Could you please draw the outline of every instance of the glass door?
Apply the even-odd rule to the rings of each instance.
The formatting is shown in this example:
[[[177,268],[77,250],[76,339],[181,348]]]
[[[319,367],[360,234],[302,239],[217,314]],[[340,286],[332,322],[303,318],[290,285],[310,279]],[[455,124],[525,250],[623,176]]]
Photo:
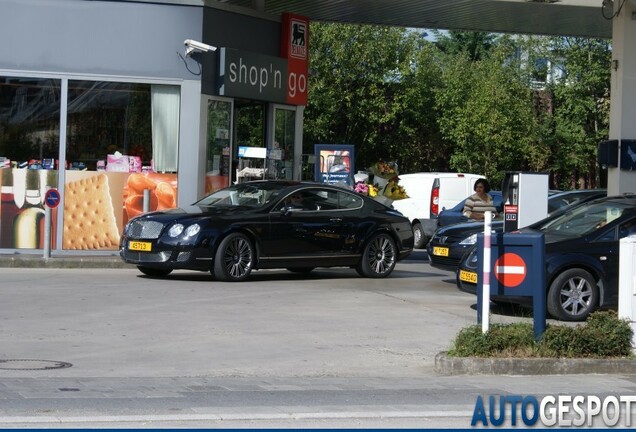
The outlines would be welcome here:
[[[295,106],[277,105],[273,105],[273,114],[271,117],[273,124],[270,130],[273,134],[268,155],[268,177],[278,179],[294,179],[294,162],[296,131],[296,121],[297,109]]]
[[[208,99],[207,116],[206,156],[206,170],[205,193],[208,194],[224,187],[229,186],[232,174],[231,169],[232,141],[232,124],[233,102],[229,99],[212,98]]]

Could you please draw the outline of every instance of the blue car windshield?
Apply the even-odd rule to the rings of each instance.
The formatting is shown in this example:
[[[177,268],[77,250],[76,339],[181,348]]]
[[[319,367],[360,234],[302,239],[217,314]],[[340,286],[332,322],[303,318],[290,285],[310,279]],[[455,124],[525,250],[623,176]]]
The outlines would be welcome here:
[[[623,202],[620,200],[608,200],[606,201],[594,202],[576,207],[556,218],[548,221],[543,225],[536,227],[547,235],[548,234],[565,238],[575,238],[587,235],[605,226],[621,216],[626,211],[630,212],[634,210],[633,202]]]
[[[253,182],[235,185],[216,191],[197,202],[193,205],[208,207],[224,206],[223,207],[233,206],[236,207],[241,206],[246,207],[258,208],[270,203],[279,196],[282,190],[286,189],[289,185],[281,183]]]

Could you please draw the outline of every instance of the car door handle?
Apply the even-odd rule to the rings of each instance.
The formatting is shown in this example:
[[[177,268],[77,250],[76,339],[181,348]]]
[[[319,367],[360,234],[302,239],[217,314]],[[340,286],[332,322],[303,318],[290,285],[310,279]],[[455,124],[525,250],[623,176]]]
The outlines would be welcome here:
[[[338,222],[342,222],[342,218],[336,217],[332,217],[334,218],[330,218],[330,221],[335,223]]]

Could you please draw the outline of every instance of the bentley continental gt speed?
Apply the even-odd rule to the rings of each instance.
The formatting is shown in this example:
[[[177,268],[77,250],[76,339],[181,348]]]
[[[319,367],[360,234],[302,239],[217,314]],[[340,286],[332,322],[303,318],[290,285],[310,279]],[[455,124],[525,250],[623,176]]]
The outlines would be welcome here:
[[[413,233],[409,220],[400,213],[372,199],[343,188],[318,183],[285,181],[255,181],[235,185],[219,190],[188,207],[146,213],[131,219],[124,228],[120,243],[120,255],[124,262],[136,265],[142,273],[155,277],[166,276],[176,269],[208,271],[219,281],[243,281],[256,269],[285,268],[293,272],[309,272],[317,267],[352,267],[363,277],[380,278],[390,276],[398,261],[407,257],[413,250]]]

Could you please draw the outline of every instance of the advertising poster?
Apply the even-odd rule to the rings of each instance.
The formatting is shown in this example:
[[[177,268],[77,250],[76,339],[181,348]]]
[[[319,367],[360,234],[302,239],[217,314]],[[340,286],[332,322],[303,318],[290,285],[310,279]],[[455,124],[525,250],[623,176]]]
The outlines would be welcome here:
[[[315,144],[315,154],[317,159],[315,181],[329,184],[344,184],[349,186],[353,186],[354,160],[354,146],[343,144]]]
[[[142,212],[143,206],[143,189],[150,189],[150,210],[176,207],[176,174],[135,173],[75,170],[66,170],[65,176],[63,208],[57,207],[51,210],[51,245],[56,245],[58,235],[62,234],[62,248],[68,250],[117,250],[121,231],[129,218]],[[2,200],[0,204],[0,248],[31,249],[43,249],[45,241],[45,215],[44,198],[48,188],[58,188],[58,171],[51,169],[37,169],[5,168],[1,170]],[[63,217],[63,233],[57,233],[58,213]]]

